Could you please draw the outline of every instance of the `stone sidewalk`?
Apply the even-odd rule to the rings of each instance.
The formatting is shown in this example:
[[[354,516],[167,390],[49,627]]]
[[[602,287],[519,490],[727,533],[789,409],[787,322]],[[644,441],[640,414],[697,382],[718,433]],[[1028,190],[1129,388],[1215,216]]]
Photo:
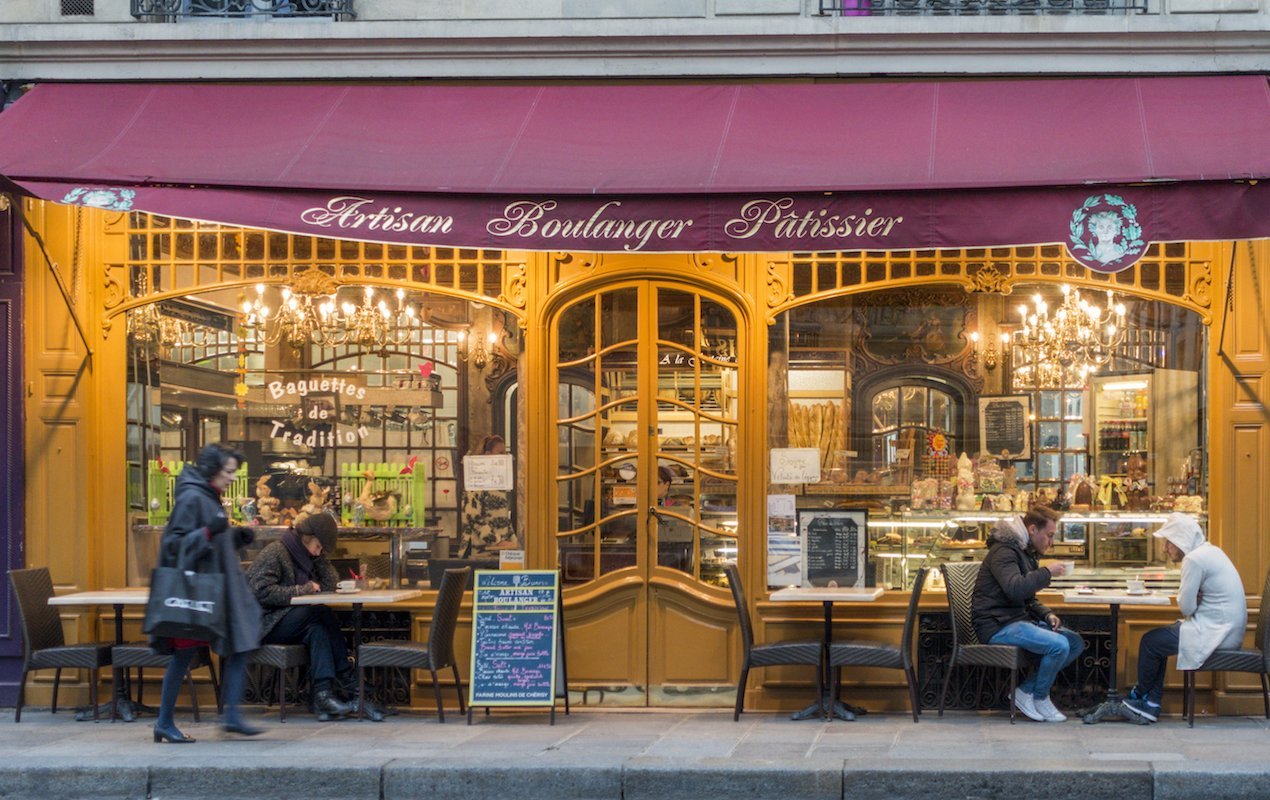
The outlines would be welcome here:
[[[550,726],[545,712],[507,711],[477,717],[471,727],[455,714],[443,725],[422,712],[408,712],[380,724],[352,721],[319,723],[299,712],[280,725],[275,714],[251,708],[249,719],[269,729],[258,739],[225,738],[214,723],[192,724],[180,713],[181,728],[200,740],[192,745],[153,744],[149,719],[137,723],[75,722],[72,714],[29,709],[17,725],[7,708],[0,715],[0,798],[294,798],[482,800],[696,800],[712,798],[884,800],[978,798],[1133,800],[1270,798],[1270,721],[1247,717],[1201,718],[1191,730],[1177,717],[1146,727],[1121,722],[1040,724],[1022,720],[1012,727],[1003,714],[925,712],[919,725],[903,714],[870,714],[855,722],[792,722],[785,714],[747,713],[735,724],[728,711],[577,711]]]

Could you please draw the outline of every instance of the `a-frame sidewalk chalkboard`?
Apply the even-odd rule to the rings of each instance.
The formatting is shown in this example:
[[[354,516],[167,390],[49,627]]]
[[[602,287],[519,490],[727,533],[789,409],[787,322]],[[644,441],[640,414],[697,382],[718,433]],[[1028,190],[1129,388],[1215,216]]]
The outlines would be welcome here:
[[[550,706],[550,724],[554,724],[556,699],[564,696],[566,715],[569,711],[564,640],[563,607],[560,574],[555,570],[477,570],[474,577],[471,670],[468,705],[468,724],[472,723],[473,707],[484,706],[487,716],[494,707]]]

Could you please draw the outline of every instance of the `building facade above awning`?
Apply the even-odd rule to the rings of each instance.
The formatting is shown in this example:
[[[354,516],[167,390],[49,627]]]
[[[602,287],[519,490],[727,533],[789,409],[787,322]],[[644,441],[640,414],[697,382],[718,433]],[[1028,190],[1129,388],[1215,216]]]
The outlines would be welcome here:
[[[1263,76],[1175,78],[715,85],[457,86],[149,84],[41,84],[0,116],[0,173],[33,195],[54,201],[325,236],[434,246],[599,251],[775,251],[900,249],[1066,243],[1078,259],[1095,269],[1114,270],[1133,262],[1151,241],[1270,237],[1270,190],[1257,181],[1270,175],[1270,90]]]

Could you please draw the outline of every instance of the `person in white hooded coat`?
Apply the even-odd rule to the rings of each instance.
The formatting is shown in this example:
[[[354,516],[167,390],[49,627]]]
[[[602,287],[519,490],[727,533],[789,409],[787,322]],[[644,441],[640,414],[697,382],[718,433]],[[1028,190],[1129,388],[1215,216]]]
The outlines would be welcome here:
[[[1155,629],[1144,634],[1139,647],[1137,683],[1124,704],[1134,715],[1153,722],[1157,720],[1162,696],[1166,663],[1169,656],[1176,655],[1178,670],[1198,669],[1216,649],[1241,648],[1247,622],[1246,596],[1242,581],[1234,565],[1224,552],[1208,542],[1195,519],[1185,514],[1173,513],[1153,536],[1165,540],[1164,548],[1170,560],[1181,563],[1182,575],[1177,600],[1183,619],[1167,627]]]

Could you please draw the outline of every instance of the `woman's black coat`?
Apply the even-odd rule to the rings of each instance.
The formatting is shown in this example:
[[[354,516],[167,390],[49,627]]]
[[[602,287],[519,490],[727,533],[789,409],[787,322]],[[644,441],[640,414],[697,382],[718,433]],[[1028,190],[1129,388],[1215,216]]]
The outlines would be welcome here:
[[[193,465],[187,465],[177,479],[174,504],[161,540],[158,566],[177,567],[182,545],[188,542],[195,562],[195,571],[202,573],[219,573],[225,575],[225,600],[228,624],[226,637],[210,643],[213,649],[223,657],[258,649],[261,636],[261,609],[242,572],[238,548],[250,542],[250,529],[230,527],[208,538],[208,525],[218,517],[224,519],[225,513],[218,495],[209,482]],[[172,653],[172,639],[165,637],[151,637],[151,647],[161,653]]]

